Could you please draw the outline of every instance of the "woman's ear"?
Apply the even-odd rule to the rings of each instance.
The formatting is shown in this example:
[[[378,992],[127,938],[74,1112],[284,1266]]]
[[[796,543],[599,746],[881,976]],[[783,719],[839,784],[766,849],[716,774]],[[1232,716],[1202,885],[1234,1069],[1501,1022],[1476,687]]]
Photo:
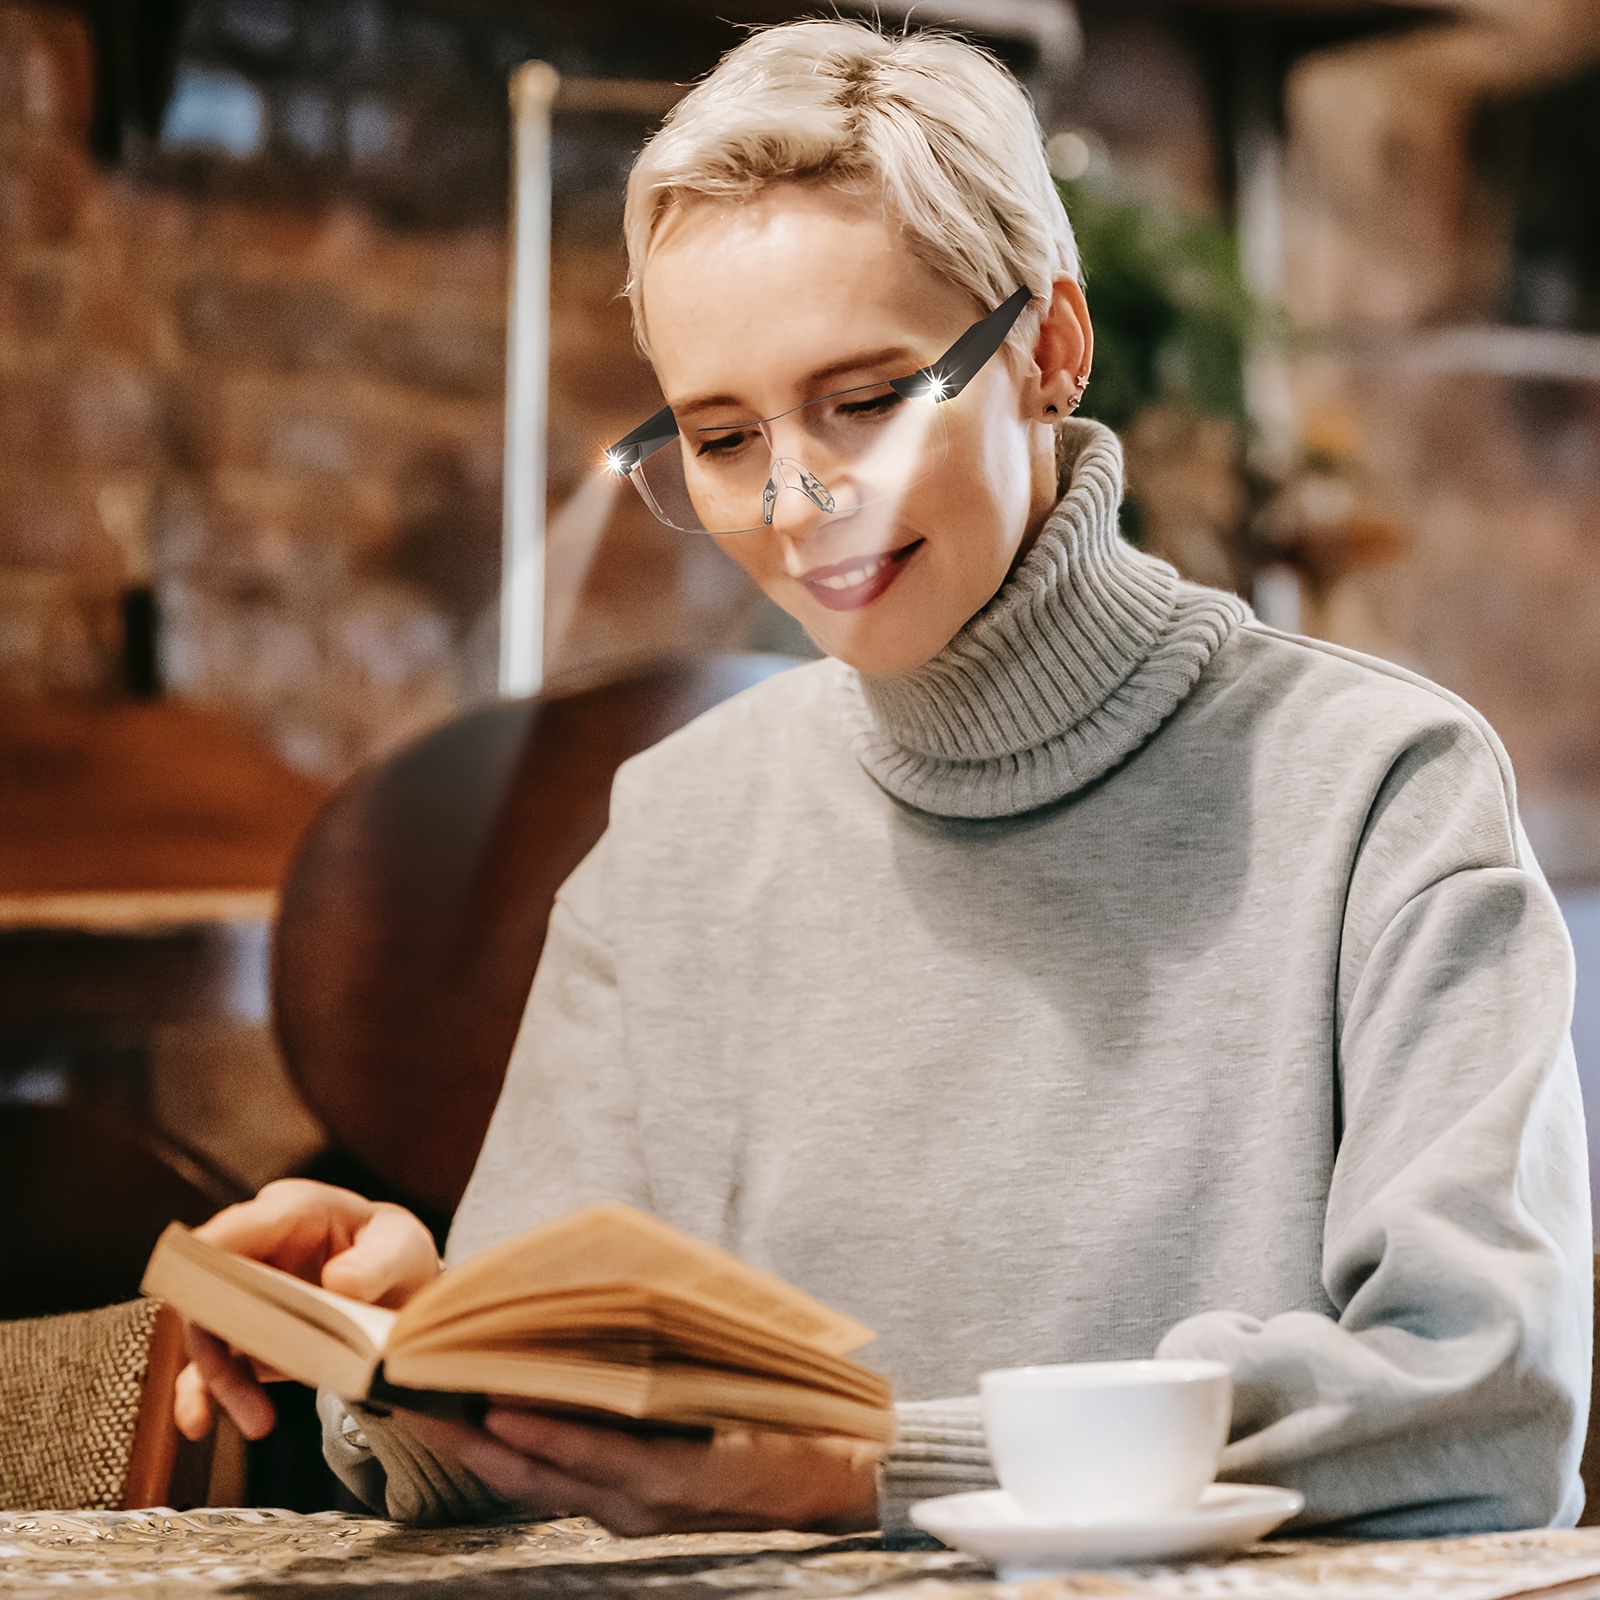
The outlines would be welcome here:
[[[1077,408],[1088,379],[1093,353],[1093,331],[1081,284],[1071,277],[1060,277],[1053,282],[1050,302],[1041,320],[1034,350],[1034,370],[1025,394],[1037,420],[1056,424]]]

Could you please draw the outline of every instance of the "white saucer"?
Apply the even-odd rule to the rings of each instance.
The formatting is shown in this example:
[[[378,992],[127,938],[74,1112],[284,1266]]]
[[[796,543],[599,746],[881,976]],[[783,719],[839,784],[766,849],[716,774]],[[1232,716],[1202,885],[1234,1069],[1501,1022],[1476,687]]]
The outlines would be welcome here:
[[[916,1502],[910,1509],[911,1521],[943,1542],[992,1562],[1006,1581],[1044,1575],[1067,1568],[1169,1562],[1229,1554],[1251,1543],[1303,1509],[1303,1497],[1297,1492],[1274,1487],[1234,1484],[1209,1485],[1195,1510],[1130,1521],[1071,1524],[1027,1516],[1004,1490],[965,1493]]]

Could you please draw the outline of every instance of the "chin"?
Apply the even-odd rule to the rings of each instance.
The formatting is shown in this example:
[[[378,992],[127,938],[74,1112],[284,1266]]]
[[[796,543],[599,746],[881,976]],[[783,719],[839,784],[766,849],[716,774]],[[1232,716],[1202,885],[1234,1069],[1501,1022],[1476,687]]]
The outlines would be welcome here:
[[[893,676],[912,671],[924,665],[944,648],[948,638],[911,638],[893,635],[892,631],[867,627],[847,633],[837,628],[816,627],[802,618],[808,635],[825,653],[867,676]]]

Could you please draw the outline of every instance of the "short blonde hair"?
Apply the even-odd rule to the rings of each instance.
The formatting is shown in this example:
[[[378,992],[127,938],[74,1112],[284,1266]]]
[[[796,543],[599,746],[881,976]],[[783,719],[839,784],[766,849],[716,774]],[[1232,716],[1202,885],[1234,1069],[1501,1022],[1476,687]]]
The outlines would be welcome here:
[[[670,211],[699,199],[740,200],[778,183],[805,182],[879,194],[904,231],[910,249],[934,271],[964,289],[986,311],[1026,284],[1035,298],[1010,337],[1019,348],[1030,349],[1054,279],[1080,276],[1078,252],[1064,207],[1051,177],[1037,120],[1022,86],[992,54],[944,32],[894,35],[860,22],[812,20],[761,29],[725,55],[715,69],[681,100],[635,161],[628,183],[624,228],[629,260],[628,291],[638,343],[647,350],[639,281],[652,239]]]

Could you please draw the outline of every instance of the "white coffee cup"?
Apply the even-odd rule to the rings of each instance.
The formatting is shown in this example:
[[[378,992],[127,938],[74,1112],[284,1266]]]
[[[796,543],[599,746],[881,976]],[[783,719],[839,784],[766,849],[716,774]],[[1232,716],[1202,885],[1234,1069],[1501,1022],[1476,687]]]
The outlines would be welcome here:
[[[992,1462],[999,1482],[1026,1515],[1073,1523],[1129,1521],[1192,1510],[1214,1477],[1231,1419],[1232,1387],[1229,1369],[1220,1362],[1197,1360],[1141,1360],[1024,1367],[986,1372],[980,1378],[984,1425]]]

